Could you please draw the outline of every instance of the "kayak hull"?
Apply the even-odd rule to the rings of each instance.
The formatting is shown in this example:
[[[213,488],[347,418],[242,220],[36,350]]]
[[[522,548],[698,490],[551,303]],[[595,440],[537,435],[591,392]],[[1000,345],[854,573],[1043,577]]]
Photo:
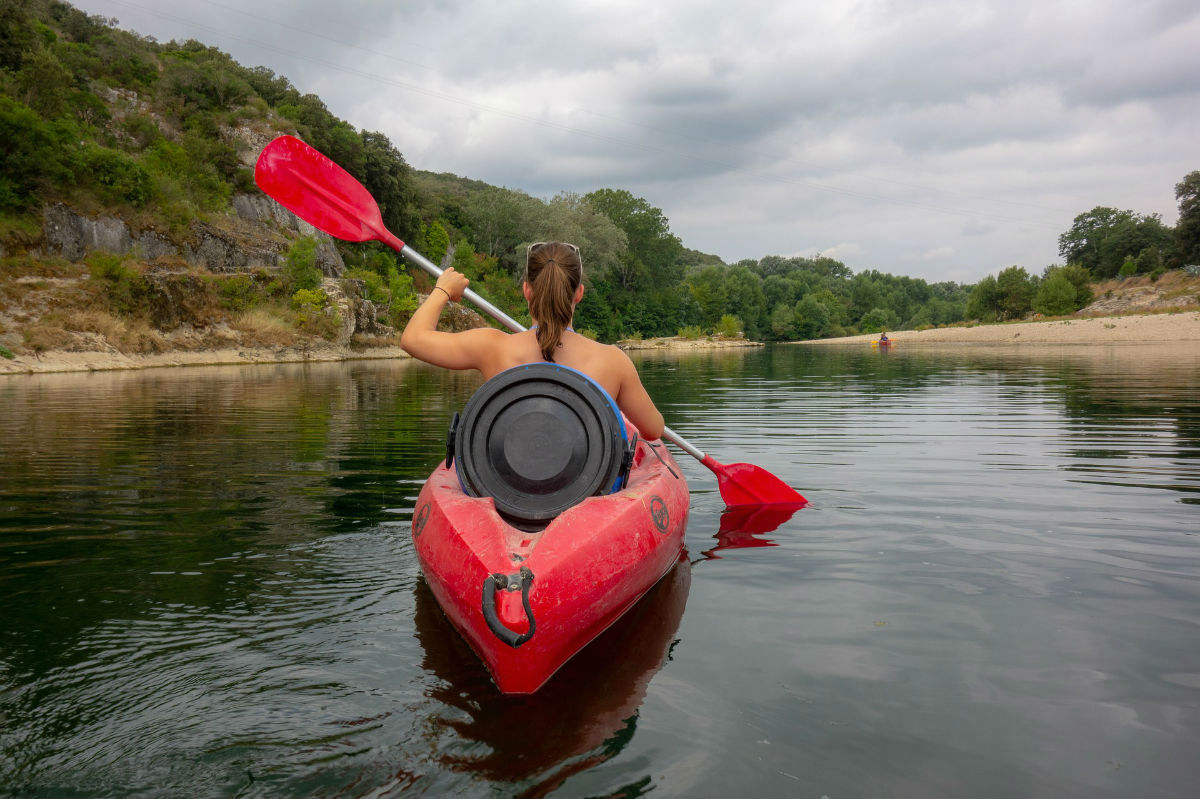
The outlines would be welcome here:
[[[665,447],[640,441],[626,489],[611,495],[590,497],[559,515],[540,531],[527,532],[510,525],[496,511],[492,499],[467,496],[460,487],[455,470],[442,463],[431,475],[418,498],[412,526],[413,543],[429,586],[447,617],[484,663],[501,693],[525,694],[537,691],[560,667],[619,618],[671,569],[682,553],[689,499],[686,480]]]

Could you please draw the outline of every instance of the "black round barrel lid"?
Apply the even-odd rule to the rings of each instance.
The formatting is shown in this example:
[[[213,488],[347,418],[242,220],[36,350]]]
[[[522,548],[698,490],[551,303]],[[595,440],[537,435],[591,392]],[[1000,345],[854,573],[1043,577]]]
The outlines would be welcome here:
[[[543,524],[590,495],[607,492],[619,476],[625,439],[622,424],[611,398],[593,380],[574,370],[547,362],[514,367],[490,379],[475,392],[463,410],[455,438],[455,456],[460,480],[468,494],[493,497],[498,512],[508,520],[527,525]]]

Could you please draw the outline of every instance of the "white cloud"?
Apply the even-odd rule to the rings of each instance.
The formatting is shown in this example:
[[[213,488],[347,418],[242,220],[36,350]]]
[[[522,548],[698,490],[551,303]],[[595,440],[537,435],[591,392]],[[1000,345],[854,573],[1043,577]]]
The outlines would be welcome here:
[[[908,260],[927,261],[932,261],[948,259],[954,256],[955,252],[954,248],[946,246],[929,249],[922,253],[907,257]]]

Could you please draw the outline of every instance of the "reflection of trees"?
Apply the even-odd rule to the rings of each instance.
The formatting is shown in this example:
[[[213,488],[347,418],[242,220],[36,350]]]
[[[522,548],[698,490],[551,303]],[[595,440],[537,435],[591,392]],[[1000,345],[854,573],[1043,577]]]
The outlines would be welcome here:
[[[398,361],[351,364],[290,364],[19,377],[0,382],[2,461],[0,465],[0,634],[8,667],[36,672],[60,662],[81,630],[111,619],[132,619],[169,605],[206,608],[216,613],[243,604],[279,571],[296,571],[288,548],[326,535],[398,518],[389,508],[408,507],[415,490],[403,481],[423,480],[438,459],[452,407],[461,407],[473,383],[467,377]],[[266,590],[289,591],[286,583]]]
[[[1066,436],[1077,443],[1067,454],[1089,472],[1088,460],[1139,457],[1138,436],[1149,436],[1149,426],[1158,426],[1154,454],[1193,464],[1200,453],[1200,424],[1196,386],[1200,381],[1200,356],[1193,342],[1148,345],[987,347],[964,345],[905,347],[902,341],[895,352],[881,352],[862,346],[778,345],[752,349],[635,353],[635,359],[648,389],[672,427],[684,435],[733,437],[744,426],[757,437],[765,428],[789,436],[819,424],[825,434],[862,424],[864,402],[878,404],[882,420],[890,409],[902,409],[918,401],[936,404],[937,392],[968,376],[993,380],[1000,393],[1011,397],[1031,392],[1058,397],[1070,424]],[[1197,492],[1197,486],[1184,484],[1174,476],[1159,482],[1186,493]],[[1117,442],[1118,433],[1127,433],[1131,438]],[[1171,442],[1164,450],[1162,435]],[[1184,464],[1174,474],[1188,471]]]

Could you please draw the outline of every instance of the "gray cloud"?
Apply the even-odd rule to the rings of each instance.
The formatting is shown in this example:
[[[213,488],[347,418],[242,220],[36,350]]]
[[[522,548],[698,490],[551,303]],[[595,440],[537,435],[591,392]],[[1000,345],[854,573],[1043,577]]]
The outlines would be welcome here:
[[[382,4],[366,1],[264,0],[251,6],[226,0],[179,0],[162,9],[138,0],[80,0],[78,6],[160,39],[195,38],[228,51],[245,64],[263,64],[324,99],[332,111],[360,128],[384,131],[417,168],[452,172],[544,196],[607,186],[626,188],[662,208],[686,244],[730,260],[767,255],[837,251],[850,267],[969,282],[1017,262],[1037,271],[1057,257],[1057,238],[1075,215],[1101,204],[1176,217],[1172,186],[1200,163],[1195,131],[1200,128],[1200,11],[1193,2],[985,2],[967,5],[949,0],[831,4],[694,2],[577,4],[540,2]]]

